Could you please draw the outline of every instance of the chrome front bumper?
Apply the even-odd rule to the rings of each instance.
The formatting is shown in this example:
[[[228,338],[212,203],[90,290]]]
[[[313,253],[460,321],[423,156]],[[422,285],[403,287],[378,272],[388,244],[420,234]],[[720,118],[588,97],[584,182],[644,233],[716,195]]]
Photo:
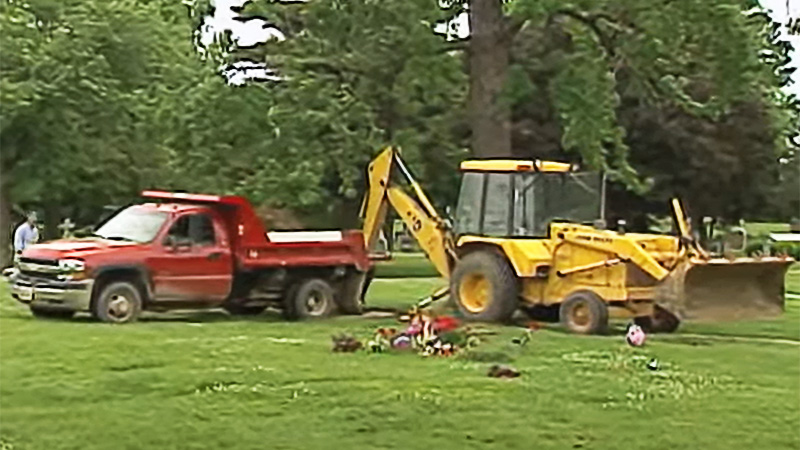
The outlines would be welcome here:
[[[11,296],[16,300],[26,305],[52,309],[60,309],[74,311],[89,311],[94,280],[68,281],[59,281],[29,277],[18,272],[8,277],[11,285]]]

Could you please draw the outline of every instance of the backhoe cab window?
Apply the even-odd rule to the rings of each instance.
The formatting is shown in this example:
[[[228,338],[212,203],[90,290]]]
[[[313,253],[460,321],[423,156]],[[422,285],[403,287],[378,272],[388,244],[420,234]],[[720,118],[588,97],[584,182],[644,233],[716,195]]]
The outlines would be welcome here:
[[[551,173],[519,174],[515,176],[513,236],[546,236],[550,222],[563,221],[584,224],[590,224],[600,216],[600,200],[601,178],[598,173],[584,172],[586,173]]]
[[[589,224],[599,217],[601,177],[598,173],[492,173],[466,172],[463,178],[456,215],[455,231],[458,235],[471,234],[499,237],[543,237],[547,235],[549,224],[553,221],[565,221]]]
[[[486,186],[483,221],[482,234],[489,236],[503,237],[509,235],[510,211],[510,196],[512,192],[513,177],[509,174],[501,173],[489,173]]]
[[[480,234],[484,186],[484,173],[466,172],[463,177],[455,217],[455,229],[458,234]]]

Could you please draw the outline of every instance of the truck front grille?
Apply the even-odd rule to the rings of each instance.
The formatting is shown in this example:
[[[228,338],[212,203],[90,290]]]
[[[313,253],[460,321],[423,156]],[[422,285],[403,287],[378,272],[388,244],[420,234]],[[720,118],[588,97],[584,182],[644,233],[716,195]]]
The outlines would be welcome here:
[[[25,257],[21,257],[18,261],[22,264],[26,264],[43,266],[47,266],[57,268],[58,266],[58,260],[48,259],[42,259]]]
[[[57,260],[41,259],[23,257],[18,260],[18,266],[20,273],[28,277],[52,280],[58,280],[58,275],[62,273],[59,268]]]

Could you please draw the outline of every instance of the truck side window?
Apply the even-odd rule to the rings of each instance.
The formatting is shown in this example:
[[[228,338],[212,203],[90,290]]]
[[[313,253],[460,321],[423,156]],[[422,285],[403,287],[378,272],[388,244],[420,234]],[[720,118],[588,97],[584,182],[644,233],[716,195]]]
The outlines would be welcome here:
[[[180,217],[171,227],[168,234],[176,243],[183,244],[190,244],[200,246],[213,246],[216,242],[212,218],[206,214],[192,214],[186,216]]]
[[[168,236],[174,243],[186,245],[191,243],[189,236],[189,216],[183,216],[178,219],[169,229]]]
[[[189,216],[189,234],[191,237],[193,243],[199,246],[212,246],[216,243],[213,223],[211,217],[206,214],[197,214]]]

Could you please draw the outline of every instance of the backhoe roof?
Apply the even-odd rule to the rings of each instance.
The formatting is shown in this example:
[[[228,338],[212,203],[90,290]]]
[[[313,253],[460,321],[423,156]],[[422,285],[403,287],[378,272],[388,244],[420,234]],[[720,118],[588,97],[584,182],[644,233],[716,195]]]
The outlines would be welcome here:
[[[536,171],[547,172],[569,172],[572,168],[571,164],[561,162],[533,160],[488,159],[490,160],[466,160],[461,163],[460,168],[463,171],[509,172],[532,172]]]

